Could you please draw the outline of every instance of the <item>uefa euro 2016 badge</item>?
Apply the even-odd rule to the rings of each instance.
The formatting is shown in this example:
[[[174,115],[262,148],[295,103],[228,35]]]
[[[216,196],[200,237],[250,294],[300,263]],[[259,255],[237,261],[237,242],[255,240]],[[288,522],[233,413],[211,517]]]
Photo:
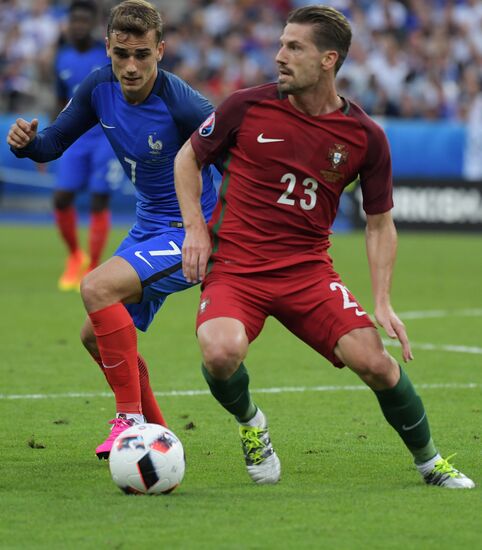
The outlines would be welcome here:
[[[213,133],[215,126],[215,112],[213,112],[201,125],[199,128],[199,135],[203,137],[207,137]]]

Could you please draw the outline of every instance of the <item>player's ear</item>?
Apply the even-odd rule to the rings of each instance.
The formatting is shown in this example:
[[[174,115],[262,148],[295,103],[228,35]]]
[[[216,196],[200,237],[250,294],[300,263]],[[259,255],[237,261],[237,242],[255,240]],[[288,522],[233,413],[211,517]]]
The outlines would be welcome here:
[[[109,49],[110,49],[110,42],[108,36],[106,36],[105,39],[106,53],[107,57],[111,57]]]
[[[157,50],[157,60],[159,63],[162,59],[164,54],[165,48],[165,41],[161,41],[158,43]]]
[[[333,50],[328,50],[324,52],[322,59],[322,65],[323,69],[327,70],[332,68],[335,67],[337,61],[339,57],[339,53]]]

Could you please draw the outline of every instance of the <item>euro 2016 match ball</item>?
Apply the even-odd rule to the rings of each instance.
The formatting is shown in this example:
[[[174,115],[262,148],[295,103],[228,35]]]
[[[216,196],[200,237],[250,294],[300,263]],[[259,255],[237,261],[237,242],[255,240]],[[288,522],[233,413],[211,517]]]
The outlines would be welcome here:
[[[125,494],[167,494],[174,490],[182,481],[185,470],[185,457],[182,443],[174,433],[161,425],[147,423],[132,426],[121,433],[114,442],[109,458],[109,466],[113,481]]]

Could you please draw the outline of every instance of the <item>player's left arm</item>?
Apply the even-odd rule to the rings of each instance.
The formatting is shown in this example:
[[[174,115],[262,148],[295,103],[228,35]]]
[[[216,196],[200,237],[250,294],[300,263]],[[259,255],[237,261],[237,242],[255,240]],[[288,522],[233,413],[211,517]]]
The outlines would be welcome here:
[[[202,191],[201,164],[198,160],[189,138],[178,153],[175,160],[175,187],[183,219],[185,230],[185,237],[182,250],[182,256],[183,274],[188,282],[196,283],[203,280],[206,273],[206,268],[211,252],[211,241],[201,208],[200,199]]]
[[[367,253],[375,305],[375,317],[377,322],[385,331],[389,337],[400,341],[402,348],[402,355],[405,362],[414,359],[404,324],[395,313],[390,302],[390,293],[393,271],[396,259],[397,241],[397,233],[390,210],[380,214],[367,215],[367,223],[365,232]]]

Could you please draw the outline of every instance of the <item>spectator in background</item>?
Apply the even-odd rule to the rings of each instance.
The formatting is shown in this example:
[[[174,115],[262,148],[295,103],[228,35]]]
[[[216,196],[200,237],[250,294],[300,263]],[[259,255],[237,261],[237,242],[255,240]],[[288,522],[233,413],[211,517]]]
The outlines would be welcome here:
[[[442,2],[437,0],[327,0],[327,4],[343,12],[353,24],[358,44],[353,48],[358,60],[347,64],[340,70],[340,78],[353,99],[363,104],[368,113],[380,116],[458,120],[466,121],[467,106],[464,76],[469,67],[477,73],[479,82],[482,76],[482,2],[478,0],[462,0]],[[165,54],[169,69],[179,74],[217,104],[238,87],[242,88],[277,79],[273,59],[279,44],[280,29],[289,10],[310,3],[310,0],[241,0],[180,0],[161,2],[168,22],[169,49]],[[35,61],[27,64],[31,70],[19,69],[17,62],[7,61],[7,80],[0,81],[3,97],[23,97],[32,87],[32,79],[39,78],[37,67],[43,67]],[[47,25],[49,11],[43,1],[28,18],[40,21],[42,28]],[[3,51],[0,22],[0,61]],[[3,0],[3,4],[14,6],[14,0]],[[29,39],[22,31],[22,37]]]
[[[2,86],[6,102],[6,109],[11,112],[23,109],[33,98],[34,94],[33,87],[35,80],[33,70],[34,72],[35,57],[37,52],[35,42],[32,36],[23,37],[21,33],[19,23],[13,22],[12,26],[5,34],[3,49],[4,63],[2,82]]]
[[[468,113],[467,138],[464,154],[464,162],[463,169],[464,177],[469,180],[482,182],[482,91],[474,99]]]
[[[35,62],[40,78],[45,79],[49,73],[51,58],[50,52],[56,43],[59,37],[60,31],[58,20],[49,11],[49,4],[48,0],[35,0],[31,5],[30,11],[22,19],[20,23],[20,31],[23,38],[32,37],[35,44],[36,54]]]

